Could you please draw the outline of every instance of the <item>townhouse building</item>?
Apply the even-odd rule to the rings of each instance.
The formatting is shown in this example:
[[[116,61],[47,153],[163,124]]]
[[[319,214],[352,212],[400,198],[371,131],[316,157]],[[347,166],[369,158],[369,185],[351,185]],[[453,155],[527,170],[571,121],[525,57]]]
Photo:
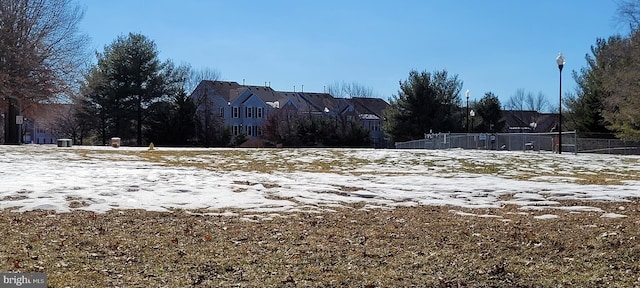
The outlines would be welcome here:
[[[389,104],[384,100],[377,98],[336,98],[327,93],[281,91],[277,91],[268,86],[241,85],[236,82],[203,80],[199,84],[190,95],[197,107],[197,114],[202,122],[214,118],[213,124],[223,127],[229,127],[232,135],[237,136],[242,135],[248,139],[260,139],[263,135],[263,130],[268,117],[274,113],[283,113],[290,116],[295,115],[308,115],[320,117],[339,117],[347,121],[357,121],[364,127],[369,130],[372,141],[376,147],[386,147],[386,142],[382,131],[383,113]]]

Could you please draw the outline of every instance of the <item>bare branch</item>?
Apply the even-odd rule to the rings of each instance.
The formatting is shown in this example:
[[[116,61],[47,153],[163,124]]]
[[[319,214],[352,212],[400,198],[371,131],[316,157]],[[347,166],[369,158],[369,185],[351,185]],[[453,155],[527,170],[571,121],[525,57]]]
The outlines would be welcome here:
[[[348,82],[337,82],[326,87],[326,92],[337,98],[350,98],[359,97],[370,98],[375,97],[372,89],[356,82],[346,83]]]
[[[629,25],[631,31],[637,30],[640,26],[640,1],[636,0],[618,0],[616,2],[618,6],[616,12],[614,19],[620,24],[625,25]]]
[[[191,67],[187,67],[189,70],[188,76],[186,80],[185,86],[185,90],[188,94],[192,92],[197,86],[200,82],[204,80],[208,80],[215,81],[220,79],[221,73],[216,70],[211,68],[193,69]]]
[[[70,92],[81,75],[81,70],[88,57],[85,49],[90,39],[86,35],[79,33],[78,25],[84,14],[83,10],[70,0],[5,0],[0,3],[0,56],[0,95],[11,95],[16,97],[26,104],[50,99],[60,94]]]

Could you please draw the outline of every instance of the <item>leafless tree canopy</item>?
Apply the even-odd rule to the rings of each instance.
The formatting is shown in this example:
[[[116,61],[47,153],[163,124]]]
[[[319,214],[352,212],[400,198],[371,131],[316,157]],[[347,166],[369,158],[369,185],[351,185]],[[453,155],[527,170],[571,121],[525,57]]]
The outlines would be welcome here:
[[[510,110],[524,110],[525,96],[526,93],[524,89],[518,89],[509,99],[505,104],[505,107]]]
[[[345,82],[337,82],[328,86],[327,87],[326,92],[337,98],[348,98],[359,97],[370,98],[374,97],[374,93],[372,89],[368,87],[362,85],[356,82],[349,83]]]
[[[640,1],[636,0],[618,0],[617,3],[618,7],[616,11],[616,21],[620,24],[624,25],[628,25],[632,31],[638,29],[640,26]]]
[[[189,94],[195,89],[200,82],[204,80],[208,80],[215,81],[220,79],[220,72],[214,69],[208,68],[194,69],[189,66],[185,67],[189,71],[187,79],[186,78],[185,89],[186,93]]]
[[[86,50],[89,39],[86,35],[79,33],[78,25],[84,14],[83,10],[71,0],[1,0],[0,5],[0,96],[19,98],[24,103],[47,100],[64,93],[69,92],[80,75],[81,69],[88,57]]]
[[[536,96],[531,92],[527,92],[523,89],[517,89],[515,93],[509,99],[505,105],[506,108],[510,110],[519,110],[517,111],[527,110],[540,112],[544,112],[550,108],[549,102],[545,95],[540,91]]]

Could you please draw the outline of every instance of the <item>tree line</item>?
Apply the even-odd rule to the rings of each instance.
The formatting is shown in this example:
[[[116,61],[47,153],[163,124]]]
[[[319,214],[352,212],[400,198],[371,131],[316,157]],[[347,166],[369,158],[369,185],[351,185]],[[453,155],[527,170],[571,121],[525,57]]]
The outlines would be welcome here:
[[[129,144],[139,146],[149,144],[179,146],[240,146],[247,138],[245,134],[232,135],[229,127],[224,127],[219,117],[208,108],[211,103],[193,101],[186,93],[201,80],[216,80],[217,73],[194,73],[190,67],[185,65],[177,66],[170,61],[160,62],[155,44],[144,35],[132,33],[126,36],[120,36],[101,53],[97,54],[98,61],[86,75],[78,98],[74,99],[76,103],[75,117],[78,125],[77,131],[82,131],[82,135],[76,135],[79,140],[94,137],[103,144],[107,144],[111,135],[116,135]],[[361,127],[353,127],[354,121],[347,122],[341,119],[327,119],[297,114],[287,118],[289,122],[286,138],[274,143],[284,144],[288,146],[366,146],[370,144],[367,131]],[[284,138],[282,134],[268,126],[264,130],[266,139]],[[268,123],[273,124],[278,115],[269,115]]]

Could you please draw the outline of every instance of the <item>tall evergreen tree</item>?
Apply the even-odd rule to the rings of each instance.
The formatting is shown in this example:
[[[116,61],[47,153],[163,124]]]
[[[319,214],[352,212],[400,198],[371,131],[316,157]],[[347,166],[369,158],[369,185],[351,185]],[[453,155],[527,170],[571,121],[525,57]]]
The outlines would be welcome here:
[[[393,141],[405,141],[423,137],[424,133],[435,132],[449,132],[462,131],[462,124],[463,114],[460,110],[460,92],[462,88],[462,83],[456,75],[450,77],[446,70],[432,72],[418,72],[414,70],[410,72],[407,80],[400,82],[400,89],[397,96],[391,98],[389,107],[385,113],[386,120],[383,126],[384,131],[390,136]]]
[[[157,102],[151,105],[150,110],[151,111],[148,123],[149,127],[145,134],[147,140],[157,145],[182,146],[186,146],[190,144],[191,139],[195,133],[195,105],[184,92],[180,92],[169,101]]]
[[[583,67],[579,72],[573,71],[572,75],[577,84],[576,93],[565,96],[565,105],[567,109],[566,117],[569,121],[570,128],[574,129],[582,135],[602,135],[611,133],[606,126],[607,125],[602,114],[604,107],[603,101],[608,97],[609,92],[605,90],[604,83],[604,74],[607,65],[602,51],[607,47],[609,42],[614,43],[620,41],[620,37],[616,36],[608,39],[597,39],[595,46],[591,46],[591,51],[592,55],[586,55],[587,67]]]
[[[479,123],[476,123],[476,127],[472,127],[474,131],[487,132],[499,132],[503,130],[506,122],[502,114],[501,104],[497,96],[491,92],[487,92],[480,101],[474,104],[474,109],[476,113],[477,118],[480,118]],[[479,126],[482,128],[475,128]]]
[[[622,39],[610,38],[609,42],[602,54],[604,62],[603,67],[607,68],[602,72],[604,80],[603,85],[606,92],[606,98],[603,102],[603,106],[604,110],[602,115],[607,124],[609,129],[613,130],[619,138],[631,140],[640,140],[640,98],[640,59],[640,30],[635,30],[630,36]]]
[[[144,129],[153,106],[158,102],[167,101],[182,92],[187,75],[188,69],[176,67],[169,61],[162,63],[158,58],[158,53],[155,43],[144,35],[131,33],[127,36],[120,36],[110,45],[106,47],[103,53],[98,54],[98,63],[91,70],[87,76],[83,91],[89,102],[98,112],[101,120],[101,135],[104,144],[109,135],[118,136],[125,141],[134,141],[139,146],[143,144]]]

